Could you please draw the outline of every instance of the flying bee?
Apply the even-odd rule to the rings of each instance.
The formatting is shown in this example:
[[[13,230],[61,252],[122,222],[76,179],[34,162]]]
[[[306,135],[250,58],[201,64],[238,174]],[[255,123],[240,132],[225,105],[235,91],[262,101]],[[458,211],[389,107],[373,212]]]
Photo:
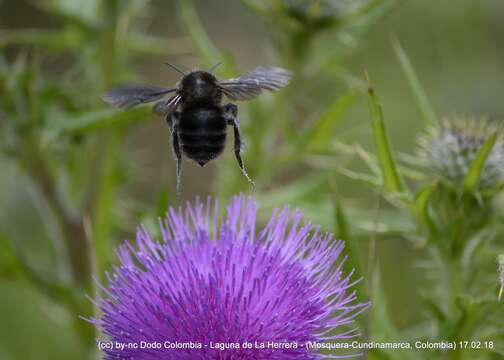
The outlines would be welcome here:
[[[106,92],[103,96],[103,100],[115,107],[126,109],[142,104],[157,101],[152,108],[154,112],[164,117],[170,131],[173,156],[176,161],[177,187],[177,192],[180,192],[180,179],[182,168],[182,154],[198,163],[202,167],[220,155],[224,149],[226,138],[226,126],[231,125],[234,131],[234,153],[240,169],[243,174],[250,183],[254,184],[246,172],[241,156],[243,142],[239,127],[238,116],[238,107],[232,103],[224,104],[223,100],[225,96],[230,100],[250,100],[258,96],[265,90],[276,91],[288,84],[292,74],[284,69],[276,67],[259,67],[238,77],[220,81],[212,74],[212,70],[218,65],[212,67],[209,71],[197,70],[185,73],[172,65],[167,64],[182,74],[182,78],[173,89],[150,85],[136,85],[116,87]]]

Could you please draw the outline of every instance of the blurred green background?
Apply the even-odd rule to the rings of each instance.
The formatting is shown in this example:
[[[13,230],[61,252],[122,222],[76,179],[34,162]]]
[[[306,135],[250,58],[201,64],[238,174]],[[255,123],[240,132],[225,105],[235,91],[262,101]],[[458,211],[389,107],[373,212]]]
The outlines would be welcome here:
[[[79,280],[72,271],[65,240],[82,235],[66,235],[60,211],[68,215],[67,224],[87,238],[95,256],[92,272],[100,278],[114,260],[113,249],[122,240],[132,238],[139,222],[155,230],[157,217],[170,205],[178,205],[199,196],[216,195],[223,201],[234,193],[251,191],[238,169],[229,142],[225,155],[203,168],[184,160],[181,198],[175,197],[175,171],[166,124],[146,107],[123,113],[108,108],[100,99],[101,93],[111,85],[132,81],[172,86],[179,75],[162,64],[165,60],[184,68],[207,68],[216,60],[225,61],[216,74],[220,77],[231,77],[260,65],[278,65],[294,70],[293,84],[281,92],[239,105],[239,115],[246,144],[244,162],[258,185],[254,195],[267,213],[271,207],[287,205],[304,208],[305,216],[329,231],[346,234],[336,225],[335,202],[345,210],[349,223],[348,240],[359,255],[355,261],[366,272],[368,242],[375,229],[381,232],[377,255],[391,321],[400,331],[421,321],[421,289],[430,285],[416,263],[426,252],[415,248],[405,235],[416,232],[413,221],[384,203],[380,207],[381,229],[374,223],[377,194],[371,186],[342,174],[342,168],[360,171],[366,168],[355,153],[341,147],[357,145],[373,153],[373,141],[364,74],[366,70],[382,103],[390,139],[396,154],[416,154],[416,139],[424,127],[412,93],[393,50],[392,39],[397,38],[408,55],[435,111],[440,115],[475,114],[501,119],[504,112],[504,4],[501,0],[413,1],[332,1],[338,7],[326,9],[321,5],[308,10],[292,5],[301,1],[120,1],[38,0],[28,1],[0,0],[1,99],[0,124],[2,147],[0,169],[0,359],[84,359],[91,355],[81,338],[90,339],[91,326],[76,318],[91,311],[82,294],[94,291],[87,279]],[[360,298],[369,298],[363,282]]]

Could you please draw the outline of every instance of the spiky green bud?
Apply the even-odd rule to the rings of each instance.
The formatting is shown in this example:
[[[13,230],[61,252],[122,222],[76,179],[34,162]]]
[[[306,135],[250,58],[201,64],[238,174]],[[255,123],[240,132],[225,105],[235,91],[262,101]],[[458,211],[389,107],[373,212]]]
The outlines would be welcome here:
[[[482,170],[478,187],[480,189],[492,189],[504,183],[504,141],[501,133],[501,129],[496,123],[484,119],[472,118],[455,118],[444,120],[440,126],[433,126],[428,130],[426,135],[422,136],[419,141],[421,148],[420,155],[423,161],[432,174],[438,176],[456,186],[460,186],[463,182],[473,161],[481,147],[490,136],[497,131],[498,137],[488,157]]]

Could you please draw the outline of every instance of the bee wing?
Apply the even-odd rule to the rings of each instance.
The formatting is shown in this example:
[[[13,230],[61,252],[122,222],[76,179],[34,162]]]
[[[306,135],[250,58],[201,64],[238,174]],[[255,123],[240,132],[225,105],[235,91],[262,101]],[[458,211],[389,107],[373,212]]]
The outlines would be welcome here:
[[[261,94],[263,90],[276,91],[288,84],[292,75],[290,71],[276,67],[258,67],[252,71],[242,75],[239,77],[226,80],[219,83],[220,87],[225,95],[232,100],[249,100],[254,98]]]
[[[173,112],[176,108],[180,101],[181,97],[180,93],[175,95],[165,100],[160,101],[155,104],[152,109],[154,113],[161,115],[165,115],[170,112]]]
[[[105,93],[102,97],[104,101],[115,107],[127,109],[137,105],[154,101],[159,99],[168,93],[176,91],[176,89],[171,89],[150,85],[128,85],[124,86],[121,86],[111,89]]]

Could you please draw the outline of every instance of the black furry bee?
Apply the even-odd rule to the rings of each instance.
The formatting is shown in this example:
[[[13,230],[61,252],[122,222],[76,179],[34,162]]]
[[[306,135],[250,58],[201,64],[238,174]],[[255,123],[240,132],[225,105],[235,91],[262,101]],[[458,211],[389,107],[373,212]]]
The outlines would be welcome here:
[[[219,156],[224,149],[226,137],[226,128],[228,124],[234,127],[234,150],[237,162],[243,174],[252,185],[253,183],[246,171],[241,157],[242,141],[237,118],[238,110],[237,106],[232,103],[223,104],[224,95],[231,100],[250,100],[260,95],[263,90],[275,91],[287,85],[291,76],[289,71],[275,67],[258,67],[252,71],[236,78],[220,81],[211,72],[215,66],[208,71],[198,70],[185,73],[170,64],[166,64],[180,72],[183,76],[174,89],[148,85],[121,86],[110,90],[104,94],[103,100],[116,107],[127,109],[137,105],[160,100],[153,107],[154,112],[164,116],[171,133],[173,154],[177,164],[177,192],[180,188],[180,182],[182,153],[202,166]],[[169,94],[173,95],[164,99]]]

